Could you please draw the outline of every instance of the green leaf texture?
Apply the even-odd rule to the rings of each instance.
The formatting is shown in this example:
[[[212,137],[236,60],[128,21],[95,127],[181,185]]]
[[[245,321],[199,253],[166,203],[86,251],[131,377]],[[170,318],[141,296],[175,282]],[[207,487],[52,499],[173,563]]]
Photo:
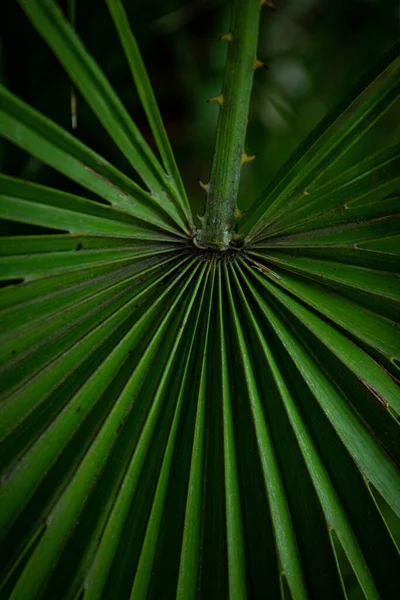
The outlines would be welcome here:
[[[270,204],[248,211],[248,241],[242,249],[221,253],[196,249],[191,242],[191,222],[186,199],[153,97],[146,98],[149,119],[157,130],[165,171],[149,152],[131,120],[127,131],[118,127],[126,116],[109,85],[53,3],[19,0],[42,35],[47,39],[78,86],[86,86],[87,100],[124,153],[133,160],[148,189],[138,185],[62,129],[1,88],[1,134],[99,196],[97,201],[4,176],[0,177],[1,219],[48,228],[47,234],[1,237],[0,298],[1,347],[0,462],[2,469],[0,493],[1,599],[22,600],[169,599],[346,599],[343,555],[367,600],[399,598],[399,551],[379,509],[384,501],[388,510],[400,517],[400,452],[399,217],[399,146],[388,147],[314,186],[298,203],[298,185],[318,179],[313,165],[326,166],[329,128],[313,133],[306,145],[317,145],[311,163],[295,155]],[[349,111],[351,127],[339,129],[332,148],[348,149],[362,133],[369,109],[377,120],[393,99],[393,78],[400,75],[392,69],[366,102]],[[140,65],[137,76],[144,90],[150,84],[119,2],[109,4],[130,63]]]

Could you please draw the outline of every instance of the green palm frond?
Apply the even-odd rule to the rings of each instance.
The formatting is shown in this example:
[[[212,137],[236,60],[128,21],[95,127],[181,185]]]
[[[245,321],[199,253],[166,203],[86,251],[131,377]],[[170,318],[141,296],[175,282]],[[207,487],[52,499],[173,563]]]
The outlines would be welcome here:
[[[349,97],[318,126],[238,223],[237,241],[224,251],[196,243],[190,207],[144,65],[120,0],[107,0],[161,157],[157,159],[105,77],[53,0],[18,0],[37,29],[50,46],[95,114],[142,180],[141,185],[6,89],[0,86],[0,135],[92,192],[98,201],[2,175],[0,179],[0,218],[50,229],[54,233],[1,237],[0,279],[5,283],[0,294],[1,347],[0,464],[1,599],[28,600],[39,598],[69,600],[172,598],[247,598],[338,599],[347,597],[342,572],[345,555],[366,599],[393,599],[400,594],[398,549],[382,513],[382,506],[400,517],[400,447],[399,238],[400,145],[384,147],[332,176],[329,170],[398,99],[400,78],[398,47],[389,52]]]

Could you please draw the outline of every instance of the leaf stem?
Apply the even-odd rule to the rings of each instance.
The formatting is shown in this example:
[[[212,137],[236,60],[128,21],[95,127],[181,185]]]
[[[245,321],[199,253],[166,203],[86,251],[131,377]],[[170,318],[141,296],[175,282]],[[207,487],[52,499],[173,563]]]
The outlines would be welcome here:
[[[230,33],[222,37],[229,45],[222,96],[211,98],[221,104],[210,180],[206,187],[207,197],[203,226],[198,232],[195,241],[198,246],[223,250],[229,247],[235,226],[237,206],[237,197],[242,164],[246,161],[244,147],[254,69],[263,64],[256,60],[256,52],[261,4],[259,0],[234,0],[232,10]]]

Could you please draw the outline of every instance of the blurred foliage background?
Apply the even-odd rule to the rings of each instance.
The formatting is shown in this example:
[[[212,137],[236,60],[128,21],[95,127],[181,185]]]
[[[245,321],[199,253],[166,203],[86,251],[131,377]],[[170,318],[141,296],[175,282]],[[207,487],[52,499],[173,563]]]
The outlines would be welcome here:
[[[239,204],[245,210],[305,136],[394,42],[399,35],[400,3],[395,0],[276,0],[276,11],[264,10],[260,32],[259,57],[271,70],[256,72],[247,141],[247,152],[259,157],[244,169]],[[218,38],[229,29],[230,3],[225,0],[126,0],[125,4],[152,80],[184,180],[196,211],[203,214],[204,195],[197,183],[198,177],[207,182],[211,161],[218,106],[205,101],[221,91],[227,45]],[[70,82],[48,48],[36,33],[15,0],[4,0],[1,4],[1,76],[7,86],[25,100],[64,127],[71,130],[70,101]],[[151,134],[137,98],[125,60],[105,4],[88,0],[77,0],[77,29],[85,44],[103,69],[151,145]],[[87,195],[83,190],[21,151],[4,143],[1,149],[1,168],[7,173]],[[132,176],[131,168],[78,94],[78,137],[112,162]],[[378,148],[383,137],[386,143],[397,138],[400,109],[398,103],[353,152],[362,156]],[[61,0],[59,5],[67,13],[69,0]]]
[[[395,41],[399,35],[400,3],[395,0],[276,0],[276,11],[264,10],[261,27],[258,58],[268,65],[269,71],[256,71],[246,149],[249,154],[256,153],[259,157],[244,169],[238,206],[246,209],[306,135]],[[205,195],[197,184],[198,177],[207,182],[212,156],[218,106],[206,101],[221,91],[227,44],[219,41],[220,36],[229,30],[230,3],[226,0],[126,0],[125,5],[144,57],[177,159],[195,211],[202,215]],[[36,33],[15,0],[3,0],[0,5],[0,78],[13,92],[71,132],[70,92],[72,84],[49,49]],[[126,62],[105,4],[91,0],[78,0],[76,28],[84,43],[103,69],[149,143],[154,147],[150,131],[133,86]],[[3,172],[90,197],[90,193],[12,145],[0,140],[0,167]],[[129,165],[78,94],[78,126],[75,135],[128,174],[135,178]],[[346,162],[361,157],[399,138],[400,107],[398,102],[346,157]],[[342,565],[352,600],[364,597],[343,556]],[[26,225],[0,223],[0,230],[7,234],[46,232],[42,229]],[[400,539],[400,528],[389,509],[382,504],[382,509],[393,528],[393,534]],[[68,0],[61,0],[59,5],[67,14]],[[338,170],[347,166],[342,161],[333,167]]]

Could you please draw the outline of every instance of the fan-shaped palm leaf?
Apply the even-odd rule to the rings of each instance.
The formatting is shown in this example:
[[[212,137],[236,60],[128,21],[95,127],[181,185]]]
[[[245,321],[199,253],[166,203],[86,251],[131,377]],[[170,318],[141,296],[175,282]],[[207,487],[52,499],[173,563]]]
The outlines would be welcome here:
[[[0,453],[3,470],[0,492],[2,598],[21,599],[225,598],[345,598],[338,556],[345,554],[367,599],[395,599],[400,592],[398,551],[379,509],[382,497],[396,514],[400,514],[399,434],[400,394],[397,382],[400,366],[398,323],[399,295],[399,144],[384,148],[332,178],[328,168],[348,151],[398,97],[400,79],[398,47],[388,54],[361,85],[310,136],[239,223],[236,241],[226,248],[226,236],[219,246],[194,230],[189,205],[148,78],[120,0],[107,0],[163,163],[159,163],[94,60],[51,0],[19,0],[35,27],[47,41],[98,118],[144,182],[141,187],[86,146],[2,87],[0,91],[0,134],[100,197],[100,202],[4,176],[0,180],[0,215],[2,219],[51,228],[55,234],[2,237],[0,278],[10,283],[0,291],[1,357]],[[222,188],[235,205],[243,146],[253,69],[244,69],[256,46],[259,0],[235,1],[232,20],[233,39],[239,27],[246,53],[235,42],[230,50],[211,181],[209,185],[205,231]],[[232,84],[240,86],[234,100],[228,100]]]

